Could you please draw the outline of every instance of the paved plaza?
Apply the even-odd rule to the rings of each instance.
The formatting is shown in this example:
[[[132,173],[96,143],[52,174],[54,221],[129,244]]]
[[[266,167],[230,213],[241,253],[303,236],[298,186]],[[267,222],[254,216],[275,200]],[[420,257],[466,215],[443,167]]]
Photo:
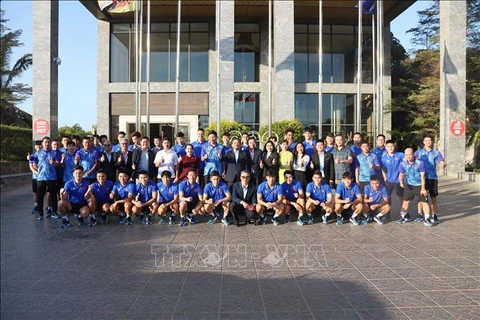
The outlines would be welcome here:
[[[295,223],[279,225],[226,227],[221,224],[209,225],[202,222],[192,226],[150,225],[118,225],[116,217],[109,217],[109,224],[93,227],[72,225],[68,230],[59,229],[60,220],[47,219],[40,221],[30,214],[32,198],[28,185],[1,192],[1,319],[318,319],[480,319],[480,184],[442,177],[440,181],[439,214],[442,224],[431,228],[415,222],[400,225],[393,222],[398,216],[398,203],[394,203],[392,219],[382,226],[375,223],[364,226],[342,225],[316,223],[311,226],[299,226]]]

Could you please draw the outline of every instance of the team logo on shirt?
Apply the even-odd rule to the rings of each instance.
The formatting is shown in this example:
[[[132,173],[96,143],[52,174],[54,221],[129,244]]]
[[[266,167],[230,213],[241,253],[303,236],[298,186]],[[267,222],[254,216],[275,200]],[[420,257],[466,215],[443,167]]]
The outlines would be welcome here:
[[[83,185],[82,189],[85,190],[88,188],[84,186]]]
[[[354,195],[354,191],[351,191],[350,194],[353,195]]]
[[[297,192],[297,188],[295,187],[294,187],[291,189],[295,192]]]
[[[172,190],[168,190],[168,194],[172,194]]]
[[[147,191],[150,192],[151,192],[152,189],[151,188],[147,188]]]

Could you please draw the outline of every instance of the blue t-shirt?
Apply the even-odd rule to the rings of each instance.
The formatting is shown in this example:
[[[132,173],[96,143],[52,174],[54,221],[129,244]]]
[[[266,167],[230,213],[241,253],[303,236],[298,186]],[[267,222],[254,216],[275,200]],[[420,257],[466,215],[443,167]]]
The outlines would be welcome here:
[[[402,161],[399,170],[400,173],[404,173],[406,178],[406,184],[412,186],[421,186],[421,172],[425,172],[425,167],[423,161],[417,159],[412,163],[410,163],[406,161]]]
[[[203,192],[205,199],[213,199],[214,203],[224,198],[228,195],[230,194],[227,184],[221,181],[220,181],[218,186],[216,187],[214,186],[212,182],[208,183],[205,187]]]
[[[176,144],[170,149],[177,153],[177,156],[182,157],[186,155],[186,150],[185,152],[186,144],[182,145]]]
[[[37,155],[36,151],[34,154],[30,155],[29,164],[39,163],[38,162]],[[37,174],[33,172],[32,173],[32,179],[37,179]]]
[[[82,166],[85,174],[84,177],[93,178],[97,177],[96,176],[96,171],[91,171],[90,175],[86,176],[86,172],[90,170],[94,166],[96,162],[99,158],[99,154],[97,150],[93,148],[92,149],[88,151],[83,148],[78,151],[77,151],[76,155],[80,155],[80,159],[78,164]]]
[[[400,152],[396,152],[392,155],[394,156],[387,155],[389,154],[385,152],[382,156],[381,159],[381,164],[382,168],[384,168],[386,172],[387,181],[395,183],[399,182],[398,178],[399,174],[399,169],[403,160],[404,156],[404,154]]]
[[[204,146],[208,144],[206,141],[200,142],[197,140],[191,143],[194,149],[194,154],[198,157],[196,158],[201,159],[202,151]],[[205,165],[205,162],[200,160],[200,169],[204,169]]]
[[[350,145],[350,150],[351,150],[354,161],[350,165],[350,171],[355,174],[356,162],[355,160],[358,155],[362,153],[362,151],[361,147],[358,147],[354,145],[352,145],[351,147]]]
[[[156,193],[158,189],[156,184],[152,181],[150,179],[145,187],[140,181],[136,186],[136,193],[137,201],[144,202],[146,202],[152,199],[154,191]]]
[[[301,142],[303,143],[305,149],[305,153],[309,156],[311,156],[315,151],[316,140],[312,140],[312,144],[311,144],[306,141]]]
[[[355,159],[355,166],[360,168],[359,169],[359,181],[363,182],[370,181],[370,177],[376,173],[375,166],[379,166],[380,164],[378,159],[375,154],[370,153],[366,155],[362,153],[358,155],[357,155]],[[371,163],[374,167],[371,169],[370,167]]]
[[[375,204],[380,204],[384,199],[388,198],[388,194],[387,190],[385,186],[381,184],[378,190],[374,191],[370,184],[364,187],[364,195],[369,197],[367,198],[372,199],[374,200],[368,204],[370,205]]]
[[[188,180],[184,180],[186,181],[181,182],[179,186],[179,194],[182,193],[185,198],[191,197],[194,199],[200,195],[204,193],[201,187],[197,182],[192,185],[189,184]]]
[[[223,153],[223,146],[219,144],[211,145],[212,144],[207,144],[202,148],[201,157],[202,157],[207,154],[207,157],[205,161],[204,174],[204,175],[208,175],[213,171],[218,171],[221,175],[223,170],[222,165],[222,161],[219,157],[218,155],[219,151],[222,155]]]
[[[74,164],[75,156],[75,152],[72,154],[68,154],[70,153],[66,152],[64,157],[63,164],[64,169],[63,174],[63,181],[65,182],[69,181],[73,179],[73,171],[75,167],[75,162]]]
[[[120,144],[116,144],[112,146],[112,152],[117,153],[115,152],[121,151],[121,147]]]
[[[89,183],[87,180],[82,180],[80,184],[78,184],[73,180],[71,180],[66,182],[64,189],[67,193],[68,194],[67,199],[71,204],[81,205],[85,205],[88,203],[87,202],[84,197],[86,192],[88,191]]]
[[[357,196],[362,194],[361,193],[359,186],[355,183],[353,181],[349,189],[346,187],[343,181],[337,186],[336,193],[340,195],[340,199],[345,200],[348,198],[352,202],[357,199]]]
[[[56,166],[55,165],[57,179],[63,179],[63,177],[64,167],[60,165]],[[56,161],[61,161],[61,159],[63,152],[59,149],[54,152],[56,152],[56,156],[54,157],[58,160]]]
[[[289,147],[288,150],[293,153],[293,152],[295,149],[297,142],[294,141]]]
[[[267,181],[265,181],[258,186],[257,190],[257,194],[261,194],[264,202],[275,202],[278,200],[278,196],[284,196],[283,191],[281,185],[275,181],[275,185],[273,187],[269,187]]]
[[[325,146],[325,147],[324,151],[330,153],[333,151],[334,147],[335,146]]]
[[[381,148],[378,147],[378,146],[373,149],[373,152],[377,157],[379,159],[381,158],[383,154],[387,153],[386,149],[385,147]]]
[[[177,194],[178,196],[178,186],[177,184],[172,182],[167,186],[164,185],[162,181],[161,181],[157,183],[157,188],[160,195],[160,203],[164,203],[172,201]]]
[[[414,157],[423,161],[425,167],[426,177],[428,179],[438,179],[438,176],[436,171],[436,167],[437,163],[444,161],[443,155],[437,150],[432,149],[431,151],[427,151],[427,150],[423,148],[424,149],[417,150],[414,155],[416,156]]]
[[[116,195],[118,200],[123,200],[127,198],[130,194],[135,195],[135,185],[131,182],[127,182],[125,186],[122,186],[120,182],[116,182],[113,187],[112,192],[115,196]]]
[[[109,196],[113,189],[114,184],[112,181],[106,180],[104,185],[102,187],[97,181],[92,184],[92,188],[91,192],[94,196],[98,204],[110,203],[111,199],[110,200]]]
[[[318,187],[316,186],[314,182],[310,182],[309,184],[308,182],[306,189],[306,193],[307,197],[311,197],[313,200],[317,200],[321,202],[326,203],[328,200],[328,195],[332,193],[331,189],[329,185],[325,183],[323,183]]]
[[[223,147],[222,152],[222,156],[224,156],[229,152],[227,151],[233,150],[233,147],[229,145],[229,146],[222,145]]]
[[[296,192],[297,194],[301,191],[303,191],[303,187],[301,183],[297,180],[293,178],[292,184],[287,184],[287,182],[283,182],[281,186],[282,188],[283,193],[288,201],[295,201],[296,199],[294,195]]]
[[[34,161],[37,165],[38,174],[37,177],[37,181],[48,181],[57,180],[56,169],[54,165],[50,164],[50,160],[59,161],[61,160],[57,156],[57,152],[50,149],[48,150],[42,149],[37,151],[34,157]]]

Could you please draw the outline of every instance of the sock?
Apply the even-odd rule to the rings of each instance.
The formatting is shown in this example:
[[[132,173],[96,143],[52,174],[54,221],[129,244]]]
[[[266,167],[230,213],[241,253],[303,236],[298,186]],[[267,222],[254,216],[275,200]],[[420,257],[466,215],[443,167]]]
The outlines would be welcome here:
[[[34,207],[38,207],[38,203],[34,203]]]
[[[261,214],[260,217],[263,218],[264,218],[264,214]]]
[[[406,216],[407,212],[405,212],[401,211],[400,213],[402,218],[404,218]]]
[[[273,218],[278,218],[280,216],[278,214],[274,214]]]
[[[375,216],[378,218],[380,218],[382,215],[380,213]]]
[[[66,214],[64,217],[63,215],[63,220],[67,222],[69,221],[68,217]]]

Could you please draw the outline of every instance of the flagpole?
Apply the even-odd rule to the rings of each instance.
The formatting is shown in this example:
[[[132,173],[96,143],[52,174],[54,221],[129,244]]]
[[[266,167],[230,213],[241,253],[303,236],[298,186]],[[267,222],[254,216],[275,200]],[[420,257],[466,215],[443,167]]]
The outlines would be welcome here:
[[[358,3],[358,36],[357,59],[357,89],[356,106],[357,114],[356,112],[355,131],[357,132],[361,132],[361,96],[362,74],[362,0],[359,0]]]
[[[142,128],[141,124],[142,124],[141,118],[142,114],[141,108],[142,100],[142,62],[143,40],[143,0],[139,0],[140,2],[140,6],[139,27],[139,83],[138,87],[139,92],[138,99],[139,99],[138,106],[138,110],[139,126],[136,131],[142,132],[141,128]]]
[[[176,67],[176,81],[175,104],[175,135],[178,133],[179,129],[178,130],[179,124],[178,125],[179,119],[179,80],[180,58],[180,43],[181,15],[181,0],[178,0],[178,5],[177,28],[177,34]]]
[[[317,139],[321,139],[323,135],[323,130],[322,126],[323,118],[323,1],[319,0],[319,66],[318,81],[319,85],[318,92],[318,135]]]
[[[218,135],[221,135],[220,128],[221,113],[220,115],[221,100],[220,102],[221,96],[220,91],[221,87],[220,80],[221,82],[220,67],[220,56],[221,58],[220,49],[220,37],[221,35],[220,30],[221,16],[220,18],[221,12],[221,1],[217,0],[216,3],[216,54],[217,52],[216,61],[217,74],[216,89],[216,107],[217,127],[216,125]]]
[[[373,109],[374,123],[373,128],[375,138],[378,133],[378,111],[376,91],[376,42],[375,44],[376,39],[375,34],[376,36],[375,29],[375,14],[372,14],[372,41],[371,39],[372,47],[372,84],[373,88],[372,97]]]
[[[146,44],[147,50],[146,65],[146,78],[147,86],[146,91],[147,89],[146,96],[146,136],[150,137],[150,78],[151,72],[150,68],[151,48],[151,0],[147,0],[147,33]]]
[[[272,134],[272,0],[269,0],[268,5],[268,132],[269,138]]]
[[[139,49],[139,31],[138,33],[139,25],[138,21],[139,9],[139,1],[135,1],[135,10],[134,14],[135,34],[135,106],[136,126],[136,130],[138,130],[140,125],[139,116],[139,104],[138,106],[139,100],[139,57],[138,53]]]
[[[378,2],[378,11],[377,15],[379,16],[378,32],[379,44],[379,76],[378,83],[379,81],[379,109],[382,109],[379,113],[379,129],[382,134],[383,132],[383,127],[384,95],[384,35],[383,33],[384,19],[383,2],[380,0]]]

